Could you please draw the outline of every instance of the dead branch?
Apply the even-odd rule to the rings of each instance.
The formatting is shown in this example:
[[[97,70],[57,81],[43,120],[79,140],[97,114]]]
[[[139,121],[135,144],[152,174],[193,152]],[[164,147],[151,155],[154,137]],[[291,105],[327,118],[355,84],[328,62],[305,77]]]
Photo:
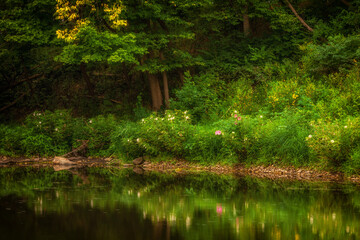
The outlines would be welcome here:
[[[89,140],[77,140],[82,142],[82,144],[77,148],[76,148],[73,150],[63,155],[62,156],[62,157],[77,156],[81,155],[85,155],[85,153],[88,147],[88,144]]]
[[[1,108],[0,111],[1,112],[13,106],[14,105],[21,99],[30,92],[28,91],[26,92],[19,96],[19,97],[9,104]]]
[[[302,24],[304,26],[311,32],[315,31],[301,18],[291,4],[288,0],[285,0],[286,3],[291,10],[298,19]]]

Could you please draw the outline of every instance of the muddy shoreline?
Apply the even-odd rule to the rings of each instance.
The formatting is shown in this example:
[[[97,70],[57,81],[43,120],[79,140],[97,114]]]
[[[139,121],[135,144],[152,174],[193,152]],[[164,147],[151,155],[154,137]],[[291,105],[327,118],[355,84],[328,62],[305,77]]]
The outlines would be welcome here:
[[[24,166],[43,167],[53,167],[57,171],[83,167],[105,167],[128,168],[133,168],[134,172],[141,174],[145,173],[147,171],[156,171],[161,172],[182,174],[198,172],[207,172],[219,174],[230,174],[240,176],[249,176],[258,178],[292,180],[310,181],[331,182],[347,182],[360,183],[360,176],[358,175],[347,176],[340,172],[332,172],[302,168],[274,166],[276,165],[266,166],[246,166],[239,164],[233,166],[216,164],[218,165],[205,166],[182,160],[156,162],[152,161],[146,161],[141,165],[137,165],[121,162],[120,160],[112,158],[75,157],[67,158],[77,164],[69,166],[58,165],[53,163],[53,158],[16,158],[0,157],[0,167]]]

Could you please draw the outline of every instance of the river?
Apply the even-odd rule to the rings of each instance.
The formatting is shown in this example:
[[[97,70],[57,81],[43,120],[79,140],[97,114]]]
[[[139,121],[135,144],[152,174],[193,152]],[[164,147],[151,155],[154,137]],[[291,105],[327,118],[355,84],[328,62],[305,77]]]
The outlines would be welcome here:
[[[360,239],[360,186],[349,183],[315,182],[259,179],[250,177],[217,174],[204,172],[196,173],[161,173],[150,170],[138,175],[132,169],[89,167],[75,169],[56,171],[51,167],[9,167],[0,169],[0,225],[1,239],[157,239],[324,239]]]

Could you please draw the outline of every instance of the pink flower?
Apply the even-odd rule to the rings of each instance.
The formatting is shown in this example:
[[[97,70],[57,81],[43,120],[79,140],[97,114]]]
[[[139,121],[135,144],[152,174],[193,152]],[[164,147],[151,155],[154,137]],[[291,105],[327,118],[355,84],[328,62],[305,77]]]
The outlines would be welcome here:
[[[238,117],[236,113],[234,116],[234,118],[237,118]]]
[[[216,211],[218,215],[222,215],[223,211],[222,205],[221,204],[217,204],[216,209]]]
[[[240,121],[241,119],[241,117],[238,117],[237,120]]]
[[[219,130],[215,132],[215,135],[221,135],[221,130],[220,132]]]
[[[235,122],[235,126],[236,125],[239,123]]]

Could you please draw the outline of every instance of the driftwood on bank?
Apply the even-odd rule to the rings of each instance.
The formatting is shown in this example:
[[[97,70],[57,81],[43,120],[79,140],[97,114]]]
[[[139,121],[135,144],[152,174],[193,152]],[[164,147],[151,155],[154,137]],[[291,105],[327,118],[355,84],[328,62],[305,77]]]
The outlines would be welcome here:
[[[74,162],[67,159],[68,158],[62,157],[54,157],[53,162],[54,164],[59,165],[67,165],[67,166],[71,165],[75,165],[78,164]]]
[[[133,163],[135,165],[140,165],[144,163],[145,161],[144,157],[139,157],[135,159],[134,158]]]
[[[69,157],[73,157],[84,156],[87,150],[88,146],[88,144],[89,140],[77,140],[83,143],[77,148],[76,148],[73,150],[61,156],[66,158]]]

